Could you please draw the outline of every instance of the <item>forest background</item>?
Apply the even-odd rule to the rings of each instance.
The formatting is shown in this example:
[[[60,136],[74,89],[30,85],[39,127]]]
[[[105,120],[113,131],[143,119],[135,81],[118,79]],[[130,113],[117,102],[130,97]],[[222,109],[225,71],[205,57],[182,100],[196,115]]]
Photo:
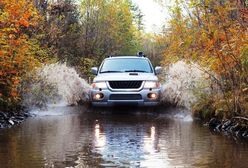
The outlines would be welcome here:
[[[30,78],[30,74],[43,65],[57,62],[61,62],[75,68],[82,78],[86,79],[91,76],[90,67],[99,65],[102,60],[109,55],[133,55],[138,51],[143,51],[152,61],[155,66],[161,64],[166,67],[180,60],[190,63],[197,63],[203,71],[209,74],[213,87],[211,93],[206,95],[198,95],[199,101],[191,107],[195,115],[207,119],[214,116],[220,118],[229,118],[237,116],[248,117],[248,36],[247,25],[248,16],[247,8],[248,4],[247,0],[176,0],[170,8],[170,20],[163,27],[160,33],[148,33],[144,31],[143,19],[144,15],[139,8],[129,0],[60,0],[56,1],[44,0],[0,0],[0,7],[0,111],[18,111],[22,103],[22,93],[28,91],[26,83],[36,79]],[[159,4],[163,5],[163,0],[158,0]]]

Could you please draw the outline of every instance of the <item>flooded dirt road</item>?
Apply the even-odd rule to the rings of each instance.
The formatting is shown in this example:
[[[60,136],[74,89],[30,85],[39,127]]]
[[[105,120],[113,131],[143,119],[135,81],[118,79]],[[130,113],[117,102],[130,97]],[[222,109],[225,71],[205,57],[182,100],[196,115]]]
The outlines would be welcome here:
[[[4,129],[0,130],[0,168],[57,167],[126,167],[156,167],[160,168],[181,167],[207,167],[211,168],[226,167],[247,167],[248,149],[248,144],[240,141],[236,141],[226,136],[216,135],[210,132],[208,128],[204,127],[199,123],[193,121],[186,113],[181,110],[176,108],[150,109],[124,109],[120,110],[116,109],[88,109],[79,106],[75,107],[56,107],[47,112],[40,112],[39,116],[28,119],[20,125],[10,129]]]

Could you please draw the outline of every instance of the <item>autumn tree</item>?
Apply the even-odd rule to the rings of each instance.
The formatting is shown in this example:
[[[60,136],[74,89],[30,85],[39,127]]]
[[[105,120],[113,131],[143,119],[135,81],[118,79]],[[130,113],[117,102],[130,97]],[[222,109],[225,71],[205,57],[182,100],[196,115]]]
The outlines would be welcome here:
[[[0,89],[0,110],[10,110],[10,108],[15,106],[20,100],[20,91],[19,89],[22,78],[26,73],[31,71],[39,64],[39,60],[42,60],[46,55],[45,51],[39,46],[39,41],[32,37],[36,30],[40,17],[38,13],[31,0],[1,0],[0,3]]]
[[[77,6],[73,0],[66,0],[58,1],[54,2],[45,0],[38,0],[40,1],[35,0],[35,4],[37,8],[43,17],[43,21],[39,23],[41,28],[42,32],[39,37],[42,46],[50,49],[50,55],[54,58],[62,62],[66,62],[71,65],[78,61],[78,57],[82,56],[82,48],[78,44],[80,43],[79,39],[81,26],[79,23],[79,12]]]
[[[131,7],[131,2],[127,0],[109,0],[111,1],[103,0],[82,0],[81,2],[80,15],[81,13],[80,23],[82,24],[81,31],[81,44],[80,44],[83,48],[83,52],[81,61],[82,67],[87,68],[82,71],[89,69],[90,65],[99,65],[103,58],[109,55],[132,55],[136,53],[139,49],[139,31],[133,20],[134,18]],[[91,64],[89,60],[93,60]]]
[[[75,67],[84,74],[89,75],[89,71],[90,67],[100,63],[102,59],[108,55],[115,54],[121,55],[130,54],[134,54],[139,50],[140,46],[141,34],[139,29],[142,27],[141,13],[137,7],[133,10],[133,4],[128,0],[113,0],[109,1],[105,0],[83,0],[79,1],[67,0],[52,2],[45,0],[35,0],[36,6],[43,15],[44,22],[39,25],[44,30],[40,40],[42,45],[48,47],[52,56],[63,62]]]
[[[141,42],[142,50],[149,58],[153,64],[154,65],[160,65],[162,60],[163,60],[163,53],[165,46],[165,41],[163,35],[159,34],[151,33],[145,33],[142,35]]]
[[[129,54],[135,51],[135,47],[136,43],[134,33],[136,31],[136,27],[133,24],[133,16],[131,10],[130,2],[126,0],[113,0],[109,1],[103,0],[98,1],[92,0],[83,0],[81,6],[81,19],[83,31],[82,41],[84,41],[84,55],[87,57],[94,56],[98,56],[101,58],[109,54]]]
[[[144,30],[144,26],[143,19],[144,15],[141,10],[137,5],[133,4],[130,2],[131,6],[131,10],[133,14],[133,19],[139,31],[140,31]]]
[[[248,44],[247,27],[239,17],[239,11],[237,7],[237,1],[223,1],[205,0],[203,1],[192,0],[188,1],[177,1],[176,6],[172,10],[172,17],[169,28],[165,32],[165,41],[166,47],[164,51],[164,59],[163,63],[167,64],[180,59],[196,62],[202,66],[209,74],[212,74],[213,79],[220,89],[221,94],[213,93],[212,97],[208,99],[212,101],[203,100],[203,103],[209,102],[209,108],[215,109],[213,113],[223,117],[228,117],[238,115],[248,115],[247,90],[248,92]]]

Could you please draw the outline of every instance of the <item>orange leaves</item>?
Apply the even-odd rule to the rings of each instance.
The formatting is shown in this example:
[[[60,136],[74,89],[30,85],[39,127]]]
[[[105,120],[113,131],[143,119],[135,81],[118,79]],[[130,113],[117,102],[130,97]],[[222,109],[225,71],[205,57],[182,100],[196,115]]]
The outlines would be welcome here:
[[[17,32],[21,31],[21,28],[24,27],[28,27],[31,25],[36,25],[40,18],[38,15],[37,9],[33,6],[33,4],[32,0],[1,0],[1,5],[2,3],[3,8],[1,12],[0,19],[1,24],[0,27],[3,28],[8,28],[6,27],[12,28],[12,32],[14,29],[16,33]],[[11,31],[11,29],[7,29],[10,31]]]
[[[37,10],[33,5],[33,0],[0,0],[1,9],[0,20],[0,74],[1,96],[0,103],[2,103],[1,101],[10,103],[18,101],[19,95],[18,90],[20,87],[21,80],[24,75],[29,72],[37,65],[34,52],[33,46],[35,45],[33,41],[29,39],[29,37],[26,33],[31,31],[38,22],[40,17],[38,14]]]
[[[28,27],[29,25],[29,24],[28,20],[24,19],[25,18],[21,18],[19,21],[19,24],[25,27]]]
[[[173,17],[168,29],[164,32],[166,46],[164,50],[164,63],[171,62],[176,58],[188,60],[197,62],[209,69],[210,74],[213,73],[218,76],[218,84],[221,88],[222,94],[231,97],[226,100],[228,106],[233,107],[229,109],[237,114],[239,113],[248,115],[248,105],[245,108],[244,101],[247,101],[247,93],[243,93],[243,89],[246,88],[245,92],[247,91],[248,81],[248,46],[248,32],[247,25],[242,21],[236,1],[222,1],[208,0],[209,5],[206,5],[206,1],[202,2],[195,0],[191,0],[191,6],[188,6],[190,12],[186,15],[182,17],[176,17],[179,12],[173,12]],[[181,8],[180,4],[174,8]],[[186,8],[185,3],[183,8]]]
[[[14,77],[13,83],[16,87],[20,82],[20,80],[15,78]]]
[[[10,93],[10,96],[14,98],[18,97],[18,93],[16,89],[12,89]]]
[[[2,70],[0,70],[0,76],[4,76],[2,75],[4,74]]]
[[[10,34],[7,36],[11,39],[14,39],[15,37],[15,35],[14,34]]]
[[[18,22],[18,24],[25,27],[29,27],[31,25],[35,25],[36,23],[36,21],[32,22],[32,18],[35,14],[35,12],[33,12],[33,13],[28,10],[29,11],[25,11],[22,16]]]
[[[30,11],[26,11],[23,15],[23,17],[22,18],[26,20],[27,20],[31,17],[32,13]]]
[[[222,34],[219,34],[219,38],[221,41],[225,41],[226,39],[226,37],[224,33],[220,33]]]
[[[200,62],[201,65],[204,65],[210,69],[215,73],[237,85],[248,80],[247,73],[248,75],[248,67],[246,63],[248,60],[248,55],[244,56],[242,52],[248,43],[248,29],[244,27],[237,18],[235,19],[232,17],[239,17],[230,15],[233,9],[237,8],[235,4],[225,3],[221,5],[217,1],[209,0],[216,6],[205,6],[201,3],[197,6],[191,6],[190,9],[191,12],[189,17],[186,15],[180,18],[176,17],[171,19],[169,28],[164,33],[164,41],[165,45],[164,54],[164,59],[163,63],[167,64],[179,59],[184,59],[192,61]],[[173,16],[177,16],[178,13],[173,13]],[[195,0],[191,2],[196,2]]]

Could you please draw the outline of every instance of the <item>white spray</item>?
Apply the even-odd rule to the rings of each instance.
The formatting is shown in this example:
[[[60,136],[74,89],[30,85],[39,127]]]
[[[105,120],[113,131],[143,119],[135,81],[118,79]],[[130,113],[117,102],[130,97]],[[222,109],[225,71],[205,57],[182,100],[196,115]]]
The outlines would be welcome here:
[[[68,105],[76,105],[80,101],[85,102],[89,101],[89,91],[90,87],[88,83],[83,79],[77,73],[74,68],[69,67],[64,64],[58,63],[54,64],[45,65],[37,70],[35,76],[38,80],[30,84],[28,93],[24,94],[24,105],[30,108],[35,108],[37,107],[42,108],[50,104],[55,104],[55,105],[59,104]]]
[[[47,105],[52,102],[56,104],[63,102],[63,105],[76,105],[80,101],[86,102],[89,101],[89,91],[90,87],[88,83],[78,75],[75,69],[66,66],[66,64],[61,64],[58,63],[54,64],[46,65],[41,68],[37,70],[36,76],[42,79],[37,82],[31,83],[30,89],[32,93],[26,94],[25,99],[26,106],[31,107],[37,105],[43,106],[44,104]],[[166,69],[165,82],[162,87],[162,94],[161,99],[162,103],[168,103],[183,107],[190,109],[192,104],[196,102],[198,98],[197,95],[200,94],[208,94],[210,91],[210,84],[209,75],[201,70],[200,66],[194,63],[187,64],[183,61],[179,61],[176,63],[171,65]],[[49,94],[45,93],[49,91]]]
[[[80,78],[74,68],[67,67],[66,64],[57,64],[59,63],[55,64],[46,65],[38,71],[38,74],[43,77],[46,78],[49,83],[53,84],[57,88],[58,92],[57,94],[61,96],[62,98],[68,105],[77,104],[77,102],[81,100],[84,101],[88,101],[89,95],[88,97],[88,92],[90,87],[89,85],[84,79]]]
[[[179,61],[174,64],[171,65],[167,68],[166,73],[165,82],[162,87],[162,102],[167,103],[174,104],[174,105],[186,107],[188,109],[190,109],[192,104],[196,102],[198,98],[197,95],[200,94],[205,94],[209,93],[210,89],[210,79],[208,74],[201,70],[201,69],[199,65],[195,63],[191,63],[187,64],[187,63],[183,61]]]

